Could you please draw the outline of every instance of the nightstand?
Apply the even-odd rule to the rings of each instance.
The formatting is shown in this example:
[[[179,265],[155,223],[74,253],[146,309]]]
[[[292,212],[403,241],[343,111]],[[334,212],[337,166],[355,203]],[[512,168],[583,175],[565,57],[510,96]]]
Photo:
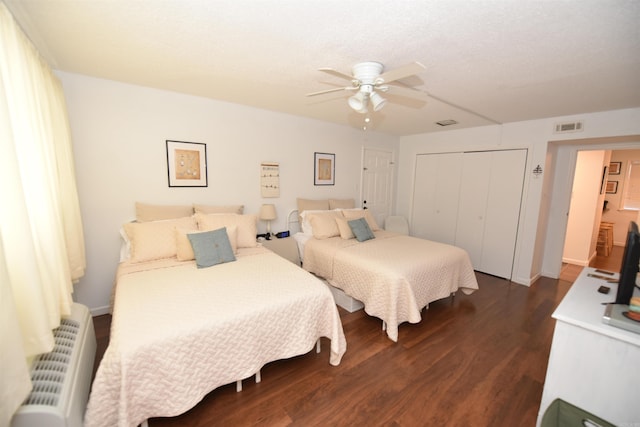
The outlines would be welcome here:
[[[292,237],[281,238],[279,239],[274,237],[270,240],[262,240],[261,242],[263,246],[274,252],[284,258],[299,266],[301,265],[298,249],[297,245],[295,241]]]

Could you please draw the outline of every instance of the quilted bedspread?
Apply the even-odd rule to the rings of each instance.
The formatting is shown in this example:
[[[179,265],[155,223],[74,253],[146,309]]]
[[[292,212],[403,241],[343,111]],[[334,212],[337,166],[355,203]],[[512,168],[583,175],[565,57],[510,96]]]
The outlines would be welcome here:
[[[321,281],[286,260],[263,248],[241,249],[236,261],[198,270],[194,262],[150,262],[150,268],[144,269],[137,265],[123,263],[119,269],[109,345],[99,366],[92,388],[85,418],[85,426],[135,426],[152,417],[175,416],[193,407],[209,392],[217,387],[250,377],[271,361],[287,358],[310,352],[319,337],[327,337],[331,340],[329,363],[338,365],[347,347],[339,315],[330,291]]]
[[[343,290],[349,295],[363,302],[367,313],[380,318],[385,322],[388,337],[395,342],[398,338],[398,325],[404,322],[417,323],[421,320],[420,310],[429,303],[447,297],[460,288],[467,295],[479,288],[468,254],[462,249],[454,246],[384,231],[375,231],[375,239],[362,242],[352,239],[347,240],[337,237],[326,239],[311,239],[305,244],[303,265],[306,270],[326,279],[330,284]]]

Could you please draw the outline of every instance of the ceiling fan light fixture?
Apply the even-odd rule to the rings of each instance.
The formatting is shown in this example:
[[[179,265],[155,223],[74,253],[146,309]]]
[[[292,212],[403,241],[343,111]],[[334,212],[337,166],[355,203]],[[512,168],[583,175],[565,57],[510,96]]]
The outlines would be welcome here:
[[[351,108],[357,112],[362,113],[367,113],[367,106],[368,98],[367,94],[359,91],[348,99],[348,104]]]
[[[386,99],[385,99],[376,92],[374,92],[370,95],[370,99],[373,106],[373,111],[378,111],[383,108],[387,101]]]
[[[371,61],[357,63],[353,66],[351,75],[343,73],[331,68],[320,68],[319,70],[340,78],[350,81],[350,86],[342,87],[320,91],[308,94],[307,96],[311,96],[334,92],[342,90],[354,90],[358,92],[348,98],[348,104],[350,108],[359,113],[364,114],[368,113],[369,109],[368,103],[371,102],[371,108],[376,112],[382,109],[386,105],[387,100],[381,96],[379,92],[386,92],[391,88],[387,84],[415,75],[426,68],[421,64],[417,62],[392,70],[385,71],[382,63]]]

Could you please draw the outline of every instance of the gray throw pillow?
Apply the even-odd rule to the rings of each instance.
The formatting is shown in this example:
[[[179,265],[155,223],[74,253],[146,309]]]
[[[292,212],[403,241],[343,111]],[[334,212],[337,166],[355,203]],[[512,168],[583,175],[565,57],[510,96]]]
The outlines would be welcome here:
[[[194,252],[196,263],[198,268],[204,268],[223,263],[234,261],[236,260],[227,233],[225,228],[199,233],[186,234],[192,246]]]
[[[357,240],[361,242],[375,238],[375,236],[364,217],[357,219],[348,221],[348,224]]]

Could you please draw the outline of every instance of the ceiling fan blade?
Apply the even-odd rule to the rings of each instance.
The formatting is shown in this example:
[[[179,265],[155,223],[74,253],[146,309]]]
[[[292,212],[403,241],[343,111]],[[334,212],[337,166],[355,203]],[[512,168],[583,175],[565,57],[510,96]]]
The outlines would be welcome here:
[[[420,98],[413,96],[404,96],[403,94],[388,92],[385,97],[390,103],[414,109],[420,109],[424,107],[428,102],[427,98]]]
[[[331,68],[321,68],[318,70],[332,75],[341,78],[351,81],[354,80],[354,77]]]
[[[306,96],[314,96],[329,93],[346,90],[352,90],[357,88],[353,87],[355,88],[349,87],[339,87],[341,88],[336,88],[324,90],[306,94]]]
[[[417,62],[416,62],[385,72],[379,76],[376,80],[376,84],[381,84],[388,83],[411,76],[419,73],[425,70],[425,66]]]
[[[389,93],[396,93],[415,98],[421,98],[426,99],[430,95],[425,91],[406,85],[401,82],[396,81],[391,83],[387,86]]]

